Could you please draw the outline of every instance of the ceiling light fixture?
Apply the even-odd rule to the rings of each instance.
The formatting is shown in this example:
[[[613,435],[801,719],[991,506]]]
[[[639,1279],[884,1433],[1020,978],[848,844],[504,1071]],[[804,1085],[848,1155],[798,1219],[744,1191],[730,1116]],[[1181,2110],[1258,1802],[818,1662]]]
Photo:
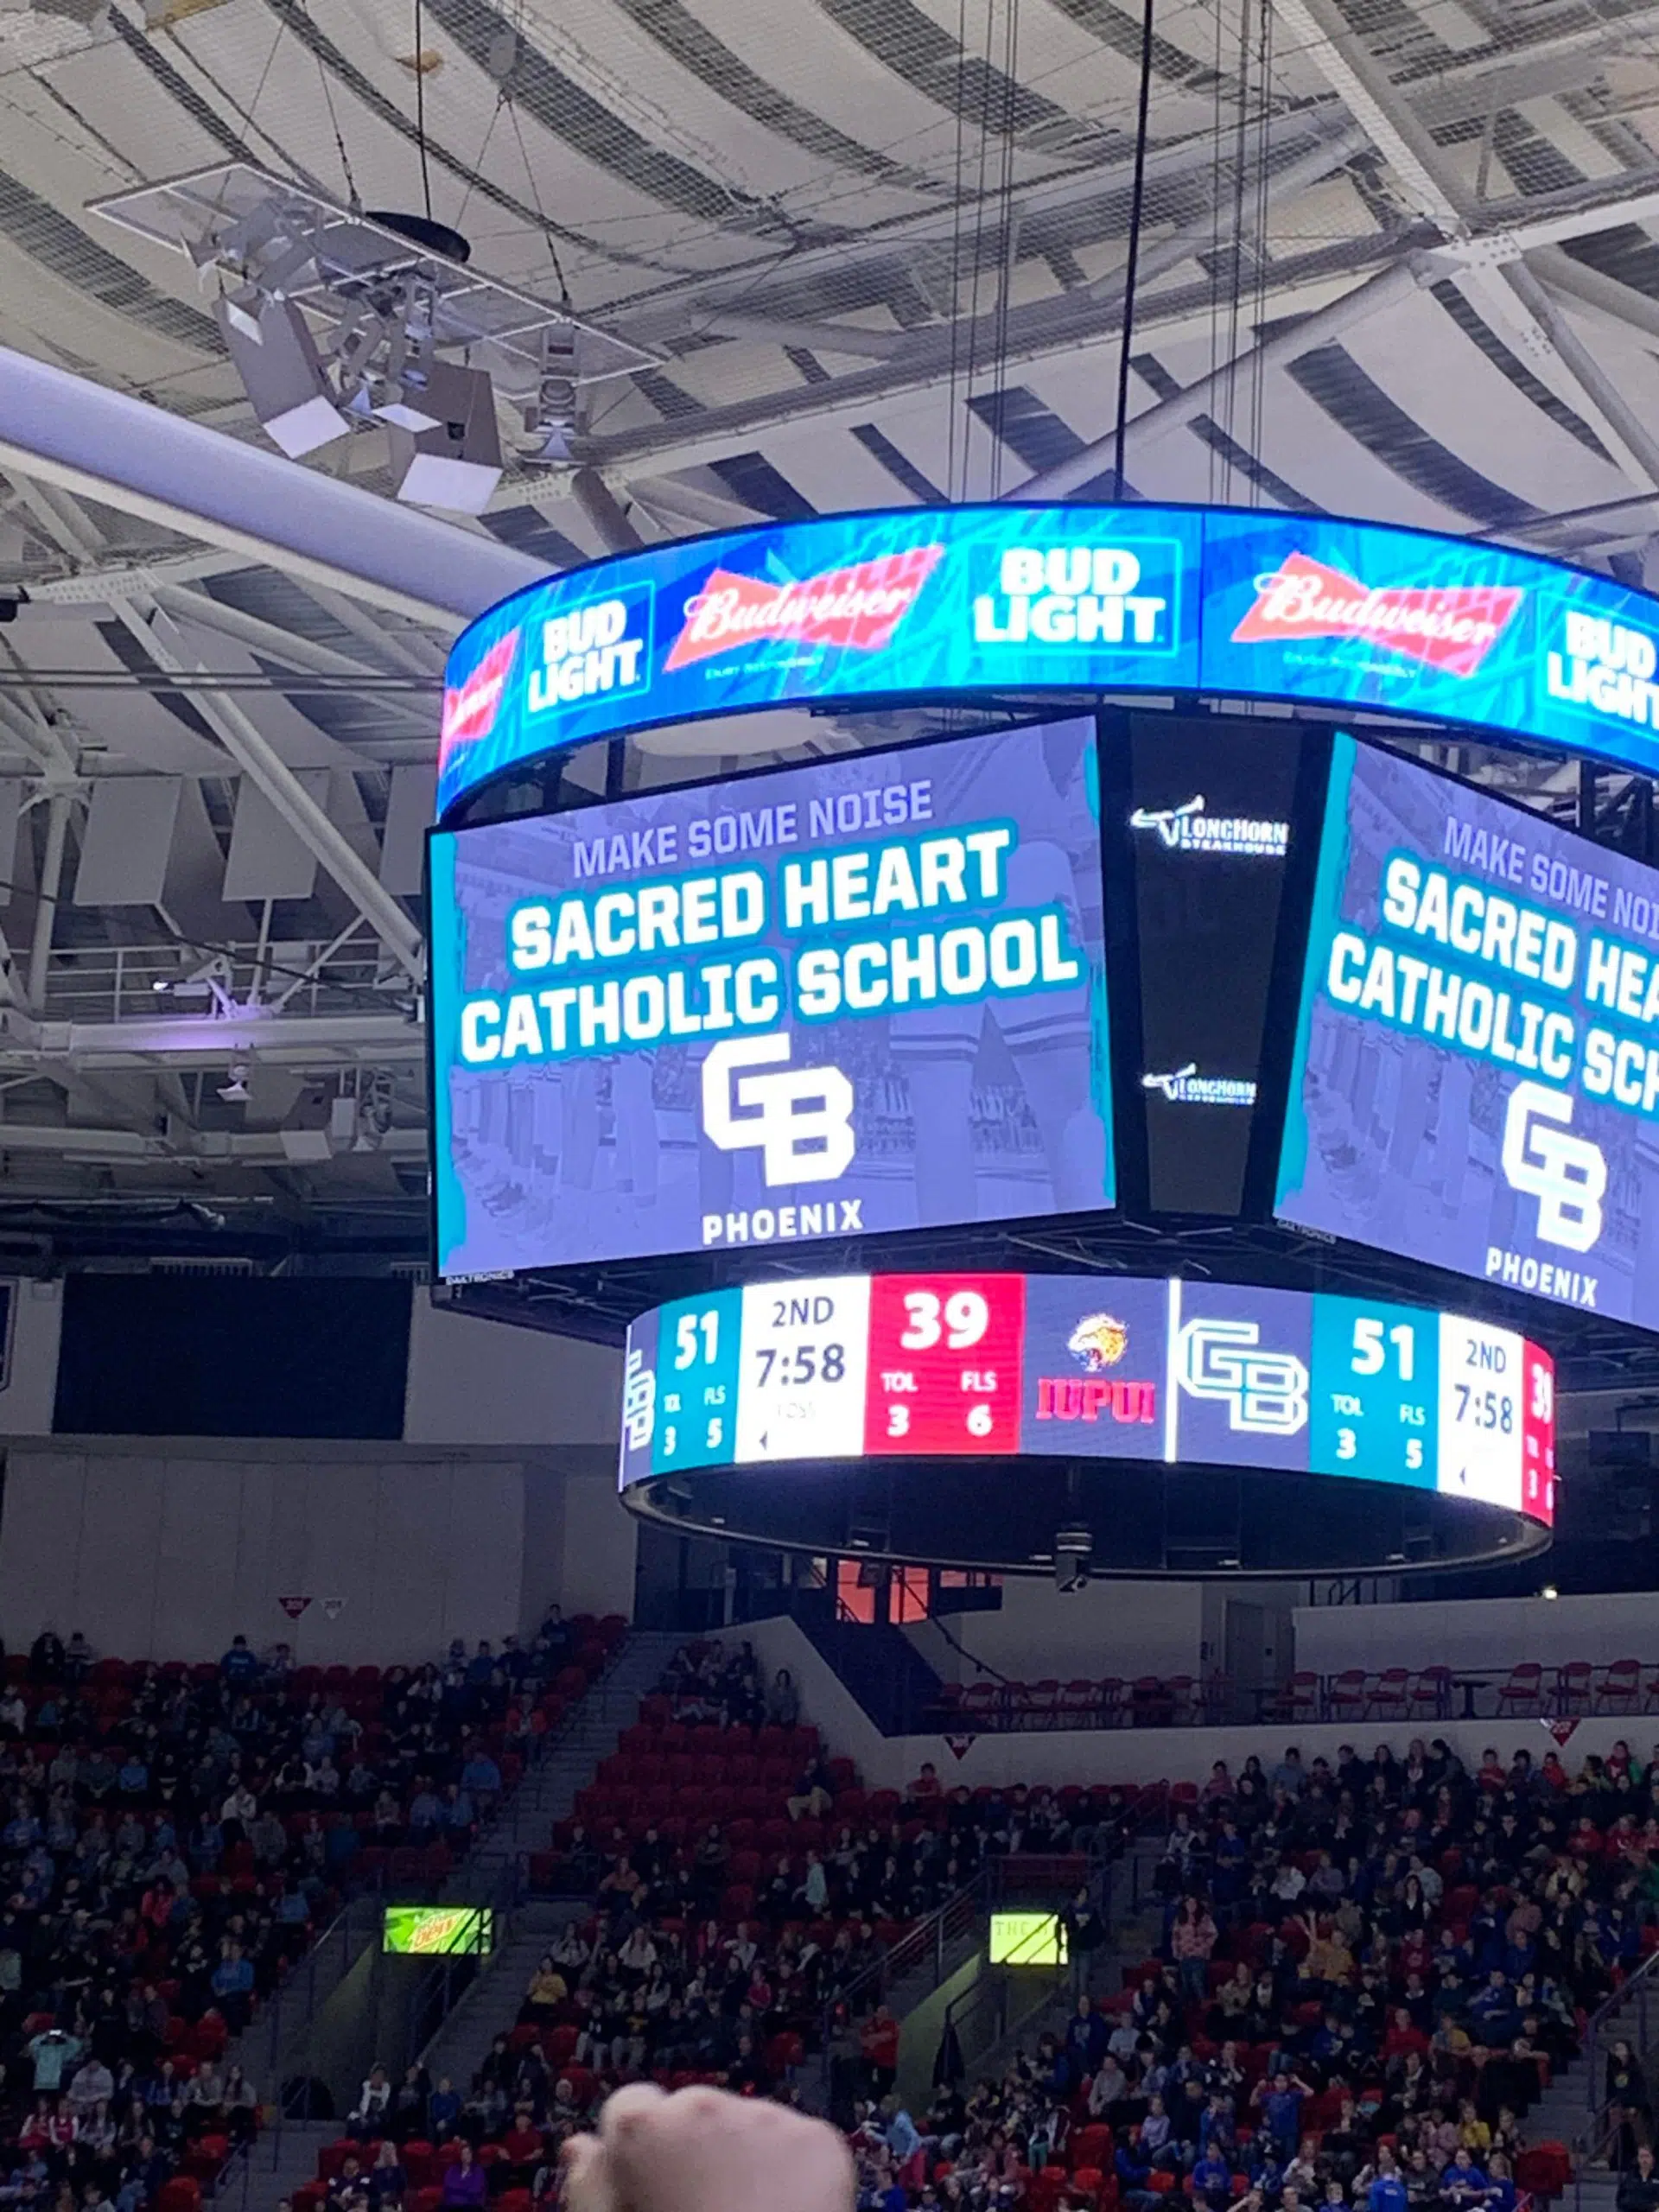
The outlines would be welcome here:
[[[554,304],[472,269],[470,242],[451,227],[421,214],[347,209],[303,186],[237,162],[92,201],[90,212],[186,256],[218,293],[213,312],[258,422],[288,457],[300,459],[352,432],[385,428],[399,499],[454,512],[481,513],[505,468],[500,421],[523,426],[514,458],[529,464],[569,464],[582,387],[653,365],[652,353],[575,317],[563,302]]]

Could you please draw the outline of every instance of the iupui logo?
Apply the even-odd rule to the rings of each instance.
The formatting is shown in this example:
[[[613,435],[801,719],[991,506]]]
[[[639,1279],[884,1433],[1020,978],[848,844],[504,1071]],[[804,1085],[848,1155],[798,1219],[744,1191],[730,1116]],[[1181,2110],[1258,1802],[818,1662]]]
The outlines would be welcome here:
[[[493,726],[518,646],[519,632],[516,626],[491,647],[458,688],[445,689],[441,724],[441,762],[456,749],[486,737]]]
[[[863,561],[796,582],[779,583],[715,569],[700,591],[687,601],[683,625],[664,664],[669,671],[756,643],[778,642],[868,652],[882,651],[915,602],[945,549],[937,543]]]
[[[1465,677],[1474,674],[1513,618],[1524,595],[1522,588],[1484,585],[1374,588],[1300,552],[1294,552],[1274,572],[1255,577],[1256,600],[1233,632],[1233,643],[1287,643],[1314,639],[1362,639],[1446,674]]]
[[[1154,1382],[1105,1379],[1103,1370],[1123,1359],[1130,1341],[1128,1325],[1111,1313],[1102,1312],[1084,1317],[1070,1336],[1066,1347],[1084,1370],[1084,1376],[1037,1378],[1035,1418],[1039,1421],[1098,1422],[1103,1417],[1121,1425],[1150,1425],[1157,1420],[1157,1389]]]
[[[1103,1312],[1086,1316],[1077,1325],[1068,1340],[1067,1348],[1087,1371],[1096,1372],[1120,1361],[1128,1349],[1128,1330],[1127,1325],[1111,1314]]]

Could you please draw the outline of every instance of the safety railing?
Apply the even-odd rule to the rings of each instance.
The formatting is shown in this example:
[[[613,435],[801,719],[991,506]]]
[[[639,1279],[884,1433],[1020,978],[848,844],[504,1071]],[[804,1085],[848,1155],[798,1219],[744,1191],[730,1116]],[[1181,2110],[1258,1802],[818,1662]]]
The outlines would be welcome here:
[[[173,942],[54,947],[48,961],[43,1013],[47,1020],[92,1023],[213,1014],[230,1004],[299,1015],[364,1009],[367,993],[385,996],[389,1011],[395,994],[378,943],[356,923],[336,939],[242,941],[181,948]]]

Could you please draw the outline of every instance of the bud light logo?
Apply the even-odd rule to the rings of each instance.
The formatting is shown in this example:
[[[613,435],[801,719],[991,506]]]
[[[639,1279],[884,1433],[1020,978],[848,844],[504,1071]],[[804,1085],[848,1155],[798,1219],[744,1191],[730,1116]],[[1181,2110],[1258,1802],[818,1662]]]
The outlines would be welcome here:
[[[977,646],[1128,648],[1141,652],[1169,649],[1174,645],[1179,549],[1173,542],[1153,540],[1129,545],[1086,544],[1007,547],[998,558],[995,588],[978,594],[973,600],[973,639]]]
[[[528,713],[537,715],[601,696],[641,691],[650,681],[653,591],[648,587],[613,594],[549,615],[539,626],[539,664],[531,668],[526,701]]]

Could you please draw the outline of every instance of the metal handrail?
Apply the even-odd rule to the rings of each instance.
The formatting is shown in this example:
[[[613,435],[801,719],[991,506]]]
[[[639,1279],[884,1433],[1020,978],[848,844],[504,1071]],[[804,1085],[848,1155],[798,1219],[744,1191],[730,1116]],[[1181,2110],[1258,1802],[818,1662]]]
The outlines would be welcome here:
[[[1598,2094],[1598,2084],[1603,2077],[1604,2038],[1613,2042],[1627,2036],[1624,2029],[1609,2037],[1610,2024],[1634,1998],[1638,2011],[1636,2034],[1629,2037],[1639,2057],[1644,2052],[1649,2038],[1649,2002],[1659,1992],[1659,1949],[1649,1954],[1632,1974],[1627,1974],[1591,2016],[1584,2032],[1583,2044],[1587,2062],[1586,2081],[1589,2126],[1586,2139],[1587,2145],[1597,2124],[1609,2108],[1606,2100]]]
[[[1636,1719],[1659,1713],[1659,1662],[1643,1662],[1639,1679],[1627,1688],[1567,1682],[1567,1662],[1545,1668],[1527,1703],[1503,1707],[1500,1694],[1510,1682],[1511,1668],[1452,1667],[1412,1670],[1436,1681],[1432,1707],[1405,1690],[1382,1689],[1372,1668],[1304,1673],[1302,1691],[1293,1688],[1293,1679],[1244,1688],[1215,1669],[1192,1676],[1143,1677],[1151,1687],[1137,1707],[1132,1681],[1093,1681],[1094,1697],[1074,1707],[1065,1705],[1064,1683],[1056,1702],[1033,1707],[1024,1701],[1031,1683],[1009,1679],[975,1659],[980,1675],[992,1678],[993,1697],[968,1708],[963,1693],[983,1684],[945,1684],[921,1719],[926,1732],[942,1732],[960,1726],[976,1733],[998,1734],[1048,1731],[1089,1732],[1141,1727],[1173,1729],[1230,1724],[1351,1722],[1381,1726],[1454,1719]],[[1497,1712],[1478,1712],[1477,1699],[1491,1692],[1500,1694]],[[1367,1681],[1349,1693],[1339,1688],[1346,1677],[1362,1672]]]

